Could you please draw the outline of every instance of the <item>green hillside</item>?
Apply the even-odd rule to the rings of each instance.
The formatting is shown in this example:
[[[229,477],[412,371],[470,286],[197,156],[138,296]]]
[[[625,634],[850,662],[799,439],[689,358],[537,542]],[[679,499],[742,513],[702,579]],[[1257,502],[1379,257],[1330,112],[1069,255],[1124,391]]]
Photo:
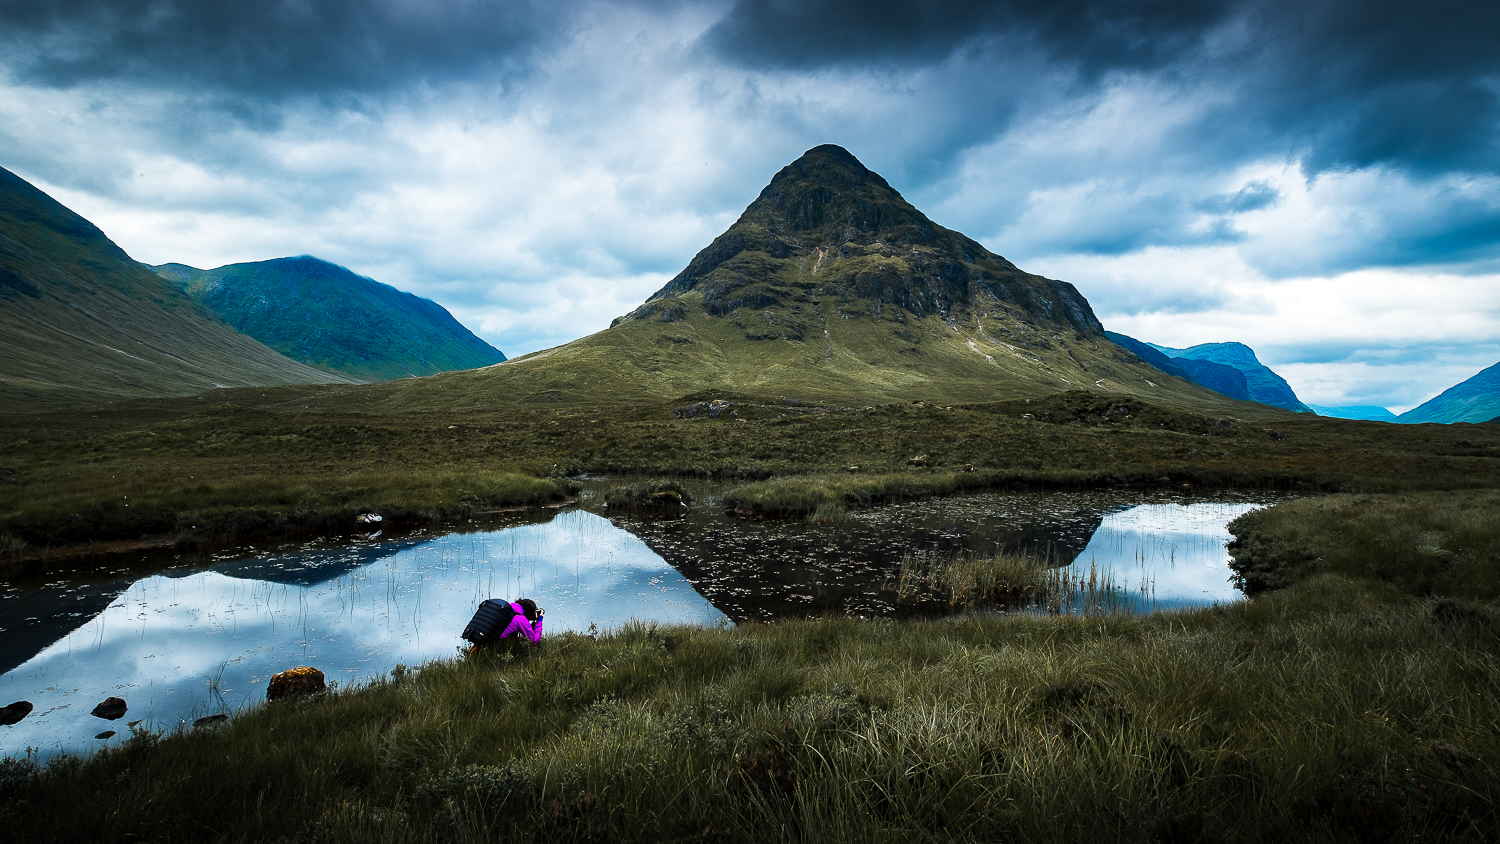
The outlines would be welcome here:
[[[236,264],[202,271],[176,263],[152,268],[232,326],[293,359],[360,380],[382,380],[487,366],[504,361],[506,356],[471,333],[445,309],[431,301],[356,274],[343,267],[307,256]]]
[[[491,368],[319,397],[319,406],[334,409],[343,403],[371,409],[480,408],[503,402],[544,403],[656,402],[708,389],[850,405],[905,399],[947,402],[1025,398],[1072,390],[1124,395],[1227,413],[1243,412],[1247,406],[1150,366],[1109,340],[1084,297],[1070,284],[1026,273],[976,242],[932,222],[841,147],[821,145],[779,172],[737,221],[651,299],[603,332]]]
[[[349,380],[295,362],[226,325],[143,265],[134,261],[96,227],[11,172],[0,168],[0,349],[0,403],[14,412],[64,408],[134,397],[190,395],[221,387],[340,382]]]
[[[1493,420],[1500,412],[1500,363],[1496,363],[1400,416],[1396,420],[1403,423],[1437,422],[1444,423],[1469,422],[1477,423]]]

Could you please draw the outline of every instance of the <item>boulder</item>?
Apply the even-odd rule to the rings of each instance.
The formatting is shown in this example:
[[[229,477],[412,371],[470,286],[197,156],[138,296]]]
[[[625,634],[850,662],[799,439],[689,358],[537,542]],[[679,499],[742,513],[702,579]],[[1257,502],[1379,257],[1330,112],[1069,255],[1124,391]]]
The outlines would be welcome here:
[[[7,706],[0,709],[0,725],[8,726],[18,723],[32,711],[34,707],[30,701],[15,701]]]
[[[98,733],[94,738],[102,740],[106,740],[116,735],[116,731],[112,730]]]
[[[700,402],[673,409],[671,413],[674,418],[689,419],[705,416],[711,419],[718,419],[728,411],[732,416],[738,414],[730,410],[732,403],[719,399],[706,402]]]
[[[92,710],[91,715],[108,720],[117,720],[126,714],[128,708],[126,702],[118,697],[109,697],[100,703]]]
[[[271,678],[267,691],[267,700],[272,701],[300,697],[326,690],[325,674],[320,670],[312,667],[303,666],[290,669],[275,675]]]
[[[227,722],[229,716],[223,713],[203,717],[196,719],[193,723],[193,728],[201,728],[215,725]]]

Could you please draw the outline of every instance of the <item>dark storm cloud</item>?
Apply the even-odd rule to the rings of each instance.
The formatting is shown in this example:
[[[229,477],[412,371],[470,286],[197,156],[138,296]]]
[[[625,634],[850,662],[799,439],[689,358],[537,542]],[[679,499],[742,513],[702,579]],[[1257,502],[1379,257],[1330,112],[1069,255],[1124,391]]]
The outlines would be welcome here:
[[[827,0],[807,2],[780,0],[742,0],[707,34],[707,40],[728,55],[748,64],[772,63],[793,69],[848,63],[881,65],[925,63],[940,60],[967,46],[997,35],[1023,35],[1045,42],[1051,52],[1079,63],[1084,69],[1093,72],[1122,67],[1147,68],[1166,65],[1184,50],[1194,48],[1203,33],[1226,18],[1232,5],[1226,2],[1177,2],[1173,0],[1124,0],[1109,3],[1038,0],[980,3],[957,0]]]
[[[730,60],[748,66],[798,70],[837,67],[902,69],[962,56],[995,41],[1040,52],[1055,65],[1075,72],[1082,88],[1118,73],[1150,74],[1169,84],[1187,86],[1208,82],[1229,95],[1229,102],[1195,130],[1227,156],[1278,147],[1301,159],[1311,173],[1384,164],[1417,171],[1474,170],[1500,172],[1500,5],[1489,0],[1441,0],[1420,4],[1399,0],[1252,0],[1236,3],[1189,0],[1124,0],[1117,2],[1025,0],[979,3],[956,0],[742,0],[706,34],[704,41]]]
[[[561,6],[541,0],[275,0],[263,3],[238,0],[0,0],[0,43],[14,78],[29,84],[62,87],[107,80],[276,98],[288,95],[326,97],[491,73],[505,75],[523,68],[533,50],[548,43],[563,31]]]

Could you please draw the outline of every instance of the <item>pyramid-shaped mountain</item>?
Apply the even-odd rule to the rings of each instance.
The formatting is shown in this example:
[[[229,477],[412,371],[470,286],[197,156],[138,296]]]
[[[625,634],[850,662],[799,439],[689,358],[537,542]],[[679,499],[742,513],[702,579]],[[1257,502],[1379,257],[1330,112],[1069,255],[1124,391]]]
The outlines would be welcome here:
[[[180,264],[159,265],[153,269],[234,327],[295,360],[361,380],[381,380],[486,366],[507,360],[502,353],[474,335],[440,305],[308,255],[235,264],[204,271]]]
[[[95,226],[11,172],[0,168],[0,410],[25,412],[103,403],[127,398],[195,394],[219,387],[342,382],[350,380],[297,363],[232,328],[130,257]]]
[[[837,145],[815,147],[779,172],[731,227],[695,256],[686,268],[641,306],[598,334],[481,370],[443,375],[401,389],[419,391],[458,385],[477,405],[493,400],[587,402],[668,399],[707,389],[851,404],[888,400],[981,401],[1034,396],[1075,389],[1139,396],[1158,401],[1237,408],[1234,402],[1184,379],[1164,373],[1110,342],[1087,302],[1071,284],[1026,273],[975,241],[932,222],[883,179]]]

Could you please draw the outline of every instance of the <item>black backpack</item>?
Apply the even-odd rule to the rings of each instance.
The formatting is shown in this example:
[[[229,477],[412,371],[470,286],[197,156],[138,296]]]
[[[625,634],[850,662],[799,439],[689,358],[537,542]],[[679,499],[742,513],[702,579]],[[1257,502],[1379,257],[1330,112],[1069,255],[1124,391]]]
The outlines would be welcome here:
[[[460,637],[477,645],[489,645],[500,641],[503,633],[517,613],[509,602],[497,599],[489,599],[482,602]]]

